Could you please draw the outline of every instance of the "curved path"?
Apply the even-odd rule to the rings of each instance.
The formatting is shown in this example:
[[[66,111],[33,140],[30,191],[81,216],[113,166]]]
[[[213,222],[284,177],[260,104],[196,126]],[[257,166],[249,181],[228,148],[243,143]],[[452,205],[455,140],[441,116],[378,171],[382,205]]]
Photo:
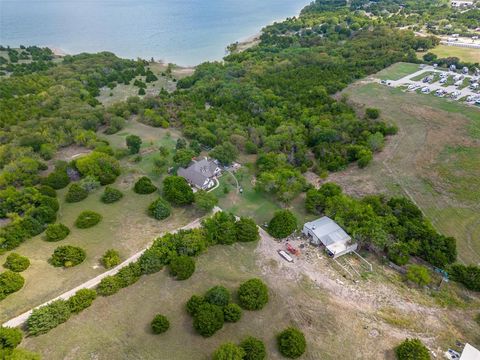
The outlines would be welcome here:
[[[57,297],[46,302],[16,317],[9,320],[2,325],[5,327],[17,327],[23,325],[31,314],[33,310],[49,304],[50,303],[57,300],[67,300],[74,295],[79,290],[86,288],[93,288],[97,286],[103,278],[116,274],[121,269],[133,262],[139,259],[142,254],[152,245],[153,241],[145,248],[133,255],[117,266],[105,272],[62,294]],[[196,228],[200,226],[202,218],[197,218],[197,219],[176,231]],[[212,212],[215,213],[222,209],[215,207]]]

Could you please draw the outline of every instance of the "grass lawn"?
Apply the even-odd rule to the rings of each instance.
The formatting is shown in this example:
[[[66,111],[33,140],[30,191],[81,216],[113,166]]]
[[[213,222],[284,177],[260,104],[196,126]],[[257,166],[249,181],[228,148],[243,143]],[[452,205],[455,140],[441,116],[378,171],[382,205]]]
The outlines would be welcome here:
[[[456,57],[463,61],[472,63],[476,63],[480,62],[480,49],[466,48],[455,46],[440,45],[428,51],[436,54],[439,58],[452,57]]]
[[[382,80],[398,80],[406,76],[419,70],[419,64],[405,63],[400,62],[393,65],[381,71],[374,76]]]
[[[353,84],[346,91],[350,100],[358,108],[374,107],[380,109],[382,120],[398,124],[399,134],[391,138],[385,150],[366,168],[361,171],[352,166],[347,170],[330,176],[330,180],[339,182],[351,192],[358,195],[379,192],[408,195],[419,205],[436,228],[447,235],[456,236],[460,261],[475,263],[480,262],[480,210],[478,175],[480,147],[478,143],[480,136],[480,110],[444,98],[420,96],[413,93],[405,93],[398,89],[385,87],[375,84]]]

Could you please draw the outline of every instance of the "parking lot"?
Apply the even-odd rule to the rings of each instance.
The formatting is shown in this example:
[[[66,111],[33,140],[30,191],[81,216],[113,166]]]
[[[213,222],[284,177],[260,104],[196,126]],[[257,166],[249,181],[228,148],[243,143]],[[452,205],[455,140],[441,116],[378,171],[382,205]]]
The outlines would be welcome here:
[[[389,86],[398,87],[403,87],[405,91],[416,92],[422,94],[433,94],[436,96],[449,98],[453,100],[465,102],[471,105],[480,105],[480,75],[478,72],[474,75],[461,70],[447,70],[441,69],[431,66],[423,66],[417,71],[398,80],[382,80],[381,83]]]

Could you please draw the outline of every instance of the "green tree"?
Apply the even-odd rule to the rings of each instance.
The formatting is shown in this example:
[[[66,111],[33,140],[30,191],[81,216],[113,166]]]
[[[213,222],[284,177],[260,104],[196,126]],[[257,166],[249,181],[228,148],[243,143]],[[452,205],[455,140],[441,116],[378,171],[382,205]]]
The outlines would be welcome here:
[[[45,239],[50,242],[54,242],[59,241],[65,239],[70,233],[70,229],[65,225],[60,223],[56,223],[54,224],[49,224],[47,227],[45,234]]]
[[[294,214],[289,210],[280,210],[275,213],[268,226],[268,230],[269,234],[278,239],[285,238],[294,232],[297,228],[297,220]]]
[[[15,272],[21,272],[25,270],[30,266],[30,262],[28,258],[20,255],[16,253],[10,253],[7,257],[5,262],[3,266],[8,269]]]
[[[227,212],[221,211],[216,213],[209,218],[203,220],[202,224],[208,243],[213,244],[225,244],[229,245],[234,243],[237,239],[236,227],[235,222],[235,216]]]
[[[156,191],[157,187],[152,183],[151,179],[145,176],[143,176],[137,180],[134,186],[134,189],[135,193],[140,194],[150,194]]]
[[[142,140],[139,136],[135,135],[128,135],[126,138],[126,144],[130,152],[130,154],[135,154],[139,153],[142,142]]]
[[[224,142],[223,144],[219,145],[216,146],[209,154],[209,156],[217,160],[224,165],[228,165],[235,161],[238,155],[238,151],[236,147],[232,144],[229,142]]]
[[[151,324],[152,331],[156,334],[160,334],[165,332],[169,329],[170,325],[169,321],[164,315],[158,314],[157,314],[152,321]]]
[[[200,306],[206,303],[204,297],[196,295],[194,295],[187,301],[186,305],[186,309],[188,314],[192,316],[195,316]]]
[[[187,167],[192,161],[192,160],[195,156],[195,152],[190,149],[182,148],[176,150],[174,157],[173,155],[173,160],[176,166],[179,167]]]
[[[187,256],[177,256],[179,257],[174,257],[171,261],[169,265],[170,274],[178,280],[185,280],[191,277],[195,271],[195,261],[191,257]]]
[[[268,287],[260,279],[254,278],[241,284],[238,290],[238,296],[239,302],[241,307],[247,310],[259,310],[263,308],[268,302],[269,298],[268,291]]]
[[[86,252],[82,248],[69,245],[61,246],[56,248],[49,261],[53,266],[58,267],[66,267],[66,268],[75,266],[81,263],[85,260],[86,256]]]
[[[242,242],[249,242],[256,241],[260,239],[259,231],[257,226],[253,219],[244,217],[241,217],[235,224],[236,231],[237,241]]]
[[[407,339],[397,347],[395,349],[395,353],[398,360],[430,360],[430,356],[428,350],[419,339]]]
[[[196,313],[194,317],[193,325],[195,329],[198,333],[204,337],[211,337],[216,332],[222,328],[224,323],[224,317],[222,307],[208,303],[206,303],[199,306]]]
[[[277,335],[277,342],[280,353],[285,357],[294,359],[299,357],[305,352],[306,348],[306,341],[303,333],[299,330],[295,328],[291,327],[286,329]]]
[[[266,360],[266,348],[263,342],[256,338],[250,336],[245,339],[240,343],[240,347],[244,348],[245,353],[244,360]]]
[[[218,198],[211,192],[207,192],[203,190],[199,190],[194,194],[194,198],[195,206],[198,209],[203,212],[209,212],[216,206],[218,202]]]
[[[167,202],[162,198],[158,198],[158,199],[151,203],[148,208],[148,215],[158,220],[162,220],[165,219],[170,216],[171,212],[171,208],[169,203]]]
[[[76,166],[79,172],[84,176],[92,176],[99,180],[102,185],[107,185],[113,183],[120,174],[121,171],[119,162],[113,157],[109,155],[102,152],[93,151],[91,154],[81,157],[75,161]]]
[[[121,260],[120,255],[118,251],[114,249],[110,249],[105,252],[101,259],[101,262],[106,269],[109,269],[114,267],[120,264]]]
[[[231,295],[229,290],[223,286],[218,285],[211,288],[205,293],[204,298],[206,302],[222,307],[226,306],[230,302],[231,298]]]
[[[179,176],[167,176],[163,182],[163,194],[166,200],[173,204],[177,206],[187,205],[193,203],[194,199],[194,195],[193,191],[185,179]]]
[[[71,185],[70,186],[67,193],[65,197],[65,201],[69,203],[73,203],[82,201],[88,197],[88,192],[78,184],[75,183]]]
[[[214,353],[212,357],[212,360],[240,360],[244,359],[245,353],[244,349],[238,346],[233,343],[225,343],[220,346]]]
[[[226,322],[230,322],[234,323],[239,321],[241,319],[242,313],[242,309],[237,304],[233,303],[229,303],[223,308],[224,314],[224,318]]]

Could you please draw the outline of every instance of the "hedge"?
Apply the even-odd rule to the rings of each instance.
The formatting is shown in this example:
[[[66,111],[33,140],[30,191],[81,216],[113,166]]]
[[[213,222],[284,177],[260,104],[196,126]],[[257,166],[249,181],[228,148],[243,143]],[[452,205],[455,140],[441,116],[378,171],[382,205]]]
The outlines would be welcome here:
[[[81,248],[69,245],[61,246],[56,248],[52,256],[49,261],[53,266],[58,267],[72,267],[77,265],[81,263],[85,260],[86,256],[85,251]]]
[[[12,253],[7,256],[7,257],[5,262],[3,266],[8,269],[15,272],[21,272],[25,270],[30,266],[30,262],[28,258],[20,255],[16,253]]]
[[[66,225],[59,223],[55,223],[57,224],[52,224],[48,225],[45,234],[45,239],[50,242],[56,242],[64,239],[70,234],[70,230]]]
[[[75,294],[75,295],[68,299],[67,302],[71,313],[78,313],[87,308],[92,304],[95,299],[97,295],[96,291],[92,289],[79,289]]]
[[[67,321],[71,314],[70,308],[66,300],[56,300],[49,304],[34,310],[27,320],[27,327],[29,335],[35,336],[46,333],[50,330]]]
[[[86,210],[88,211],[83,211],[78,217],[75,222],[75,225],[77,228],[84,229],[92,227],[99,223],[102,219],[102,215],[99,214],[93,211],[92,211]]]
[[[121,289],[121,285],[120,281],[117,277],[113,276],[108,276],[104,278],[103,278],[99,284],[97,288],[97,293],[102,296],[108,296],[112,295],[116,293]]]

